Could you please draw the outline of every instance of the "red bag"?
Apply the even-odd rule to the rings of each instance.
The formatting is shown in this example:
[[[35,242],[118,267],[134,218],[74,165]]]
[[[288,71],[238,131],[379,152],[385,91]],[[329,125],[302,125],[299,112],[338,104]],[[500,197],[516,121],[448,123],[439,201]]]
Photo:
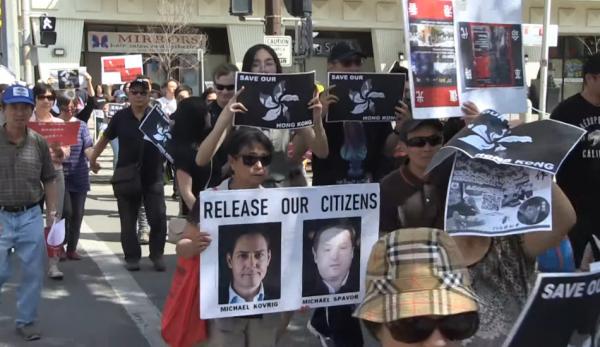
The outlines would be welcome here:
[[[199,255],[189,260],[182,257],[178,257],[177,265],[169,293],[162,312],[161,331],[163,339],[172,347],[186,347],[195,345],[207,339],[206,321],[200,319],[199,310],[199,266],[200,262]]]
[[[48,237],[48,235],[51,229],[51,227],[45,227],[44,230],[46,242],[47,250],[47,254],[49,258],[59,257],[64,249],[62,246],[54,246],[50,245],[47,243]]]

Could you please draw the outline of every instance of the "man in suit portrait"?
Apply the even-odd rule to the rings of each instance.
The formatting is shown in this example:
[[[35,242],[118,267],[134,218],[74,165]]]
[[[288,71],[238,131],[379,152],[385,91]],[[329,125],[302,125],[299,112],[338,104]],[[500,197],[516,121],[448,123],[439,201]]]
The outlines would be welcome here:
[[[309,296],[333,294],[339,293],[354,292],[359,291],[359,276],[351,269],[353,262],[357,236],[356,230],[352,224],[343,222],[337,224],[324,226],[316,231],[312,239],[312,255],[318,271],[319,279],[316,281],[314,289],[310,291]]]
[[[266,233],[259,229],[250,229],[235,234],[234,240],[230,243],[225,255],[227,267],[230,271],[229,281],[228,285],[223,285],[226,279],[222,278],[219,294],[219,304],[237,304],[247,302],[256,302],[275,299],[279,299],[279,295],[263,284],[263,280],[265,279],[271,259],[271,251],[270,238]]]

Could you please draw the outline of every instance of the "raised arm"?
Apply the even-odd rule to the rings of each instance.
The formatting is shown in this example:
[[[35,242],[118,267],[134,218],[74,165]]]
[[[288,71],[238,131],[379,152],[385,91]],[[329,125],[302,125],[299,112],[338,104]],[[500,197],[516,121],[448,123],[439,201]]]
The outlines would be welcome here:
[[[222,144],[224,140],[232,128],[233,117],[235,113],[244,113],[248,111],[243,104],[236,102],[237,98],[243,91],[245,87],[242,87],[230,100],[218,117],[214,127],[212,130],[202,142],[198,149],[195,161],[198,166],[204,166],[208,165]]]
[[[326,133],[323,124],[323,108],[318,95],[315,95],[313,99],[308,103],[308,108],[313,110],[313,127],[298,129],[292,141],[294,149],[294,160],[300,161],[305,152],[310,148],[313,153],[322,159],[327,158],[329,151],[329,146]]]

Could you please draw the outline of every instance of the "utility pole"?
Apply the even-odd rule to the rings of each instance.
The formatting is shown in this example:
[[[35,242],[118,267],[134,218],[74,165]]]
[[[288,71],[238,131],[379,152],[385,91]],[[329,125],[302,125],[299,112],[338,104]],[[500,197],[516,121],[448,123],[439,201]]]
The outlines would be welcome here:
[[[282,11],[281,0],[265,0],[265,35],[283,35],[282,28]]]
[[[31,23],[31,9],[30,0],[21,0],[22,9],[23,39],[23,56],[24,72],[25,82],[28,84],[34,84],[34,76],[33,65],[31,59],[33,40],[32,36]]]
[[[551,8],[552,4],[552,0],[545,0],[545,5],[543,33],[543,37],[541,61],[541,71],[539,107],[539,120],[547,118],[546,114],[547,96],[548,74],[548,37],[550,29]]]

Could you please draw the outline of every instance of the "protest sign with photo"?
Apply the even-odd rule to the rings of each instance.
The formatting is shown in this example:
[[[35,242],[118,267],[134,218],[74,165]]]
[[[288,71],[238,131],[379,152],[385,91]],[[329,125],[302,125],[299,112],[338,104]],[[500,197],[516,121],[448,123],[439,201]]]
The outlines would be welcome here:
[[[43,136],[48,143],[58,143],[62,146],[69,146],[77,144],[77,137],[79,132],[80,122],[29,122],[28,127]]]
[[[403,0],[404,8],[404,30],[412,78],[409,78],[411,90],[412,114],[415,119],[438,118],[461,116],[460,103],[460,95],[457,74],[457,63],[453,0]]]
[[[143,74],[143,62],[142,55],[138,54],[136,55],[108,56],[101,57],[101,76],[102,84],[112,85],[113,84],[122,84],[134,80],[137,75]]]
[[[551,194],[552,176],[546,172],[515,166],[501,165],[485,160],[472,159],[462,154],[457,154],[449,183],[445,215],[445,229],[449,234],[459,235],[499,236],[538,231],[552,230],[552,215]]]
[[[58,70],[58,89],[80,88],[79,71],[76,69],[72,69],[68,70]]]
[[[465,88],[514,87],[523,87],[525,76],[523,66],[521,24],[465,23],[467,22],[458,22],[459,32],[459,48],[461,56],[461,71]]]
[[[108,103],[107,105],[108,109],[107,112],[107,116],[109,119],[113,117],[117,112],[127,107],[127,103]]]
[[[379,186],[375,184],[357,184],[332,186],[242,190],[203,190],[200,195],[200,228],[212,236],[212,243],[201,255],[200,286],[200,315],[204,319],[240,316],[296,310],[305,304],[313,307],[342,305],[358,303],[362,298],[368,257],[371,248],[378,238],[379,212]],[[255,264],[250,269],[246,264],[250,256]],[[330,257],[334,252],[338,257]]]
[[[522,21],[522,0],[461,0],[462,5],[457,5],[455,13],[455,30],[458,34],[459,84],[461,92],[460,101],[472,101],[481,109],[491,108],[502,114],[527,112],[527,87],[524,80],[526,75],[524,69],[523,46],[521,25]]]
[[[585,272],[583,273],[547,273],[539,274],[534,287],[530,294],[527,302],[516,323],[502,347],[540,346],[549,347],[600,347],[600,272]]]
[[[491,110],[486,110],[471,124],[460,131],[434,156],[428,168],[428,172],[459,151],[473,158],[489,160],[498,164],[519,166],[547,172],[554,175],[568,154],[585,134],[584,130],[578,127],[554,120],[544,120],[520,125],[514,128],[509,127],[508,118]]]
[[[154,144],[169,162],[173,163],[173,158],[167,150],[167,143],[171,140],[170,125],[169,121],[159,105],[154,105],[149,111],[142,121],[139,127],[140,131],[144,134],[144,138]]]
[[[313,126],[313,111],[307,107],[315,92],[315,71],[304,73],[280,74],[265,74],[238,72],[236,74],[235,90],[246,87],[236,100],[247,108],[248,112],[241,114],[235,114],[234,125],[241,125],[274,129],[293,129]]]
[[[399,101],[403,101],[404,91],[404,84],[407,77],[403,74],[375,73],[336,73],[330,72],[328,75],[328,86],[335,86],[330,93],[335,95],[340,99],[337,103],[330,105],[327,117],[327,122],[353,121],[376,122],[387,122],[395,120],[395,108]]]

